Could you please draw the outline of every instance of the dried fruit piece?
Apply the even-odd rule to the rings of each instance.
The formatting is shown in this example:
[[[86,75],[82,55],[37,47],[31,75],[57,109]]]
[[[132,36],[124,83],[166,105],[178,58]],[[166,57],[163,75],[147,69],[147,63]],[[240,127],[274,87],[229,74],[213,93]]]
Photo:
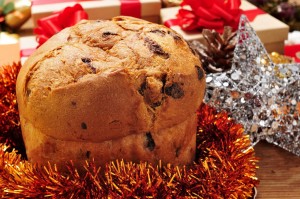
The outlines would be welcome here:
[[[178,83],[174,83],[171,85],[166,87],[165,89],[165,93],[170,96],[174,98],[175,99],[179,99],[183,97],[184,96],[184,92],[180,85]]]
[[[201,80],[204,76],[204,72],[201,67],[196,65],[195,67],[196,67],[198,75],[198,79]]]
[[[147,132],[146,135],[146,148],[147,148],[151,151],[153,151],[155,147],[155,142],[153,138],[152,137],[151,132]]]
[[[156,30],[152,30],[149,32],[157,34],[161,36],[165,36],[166,34],[166,32],[162,30],[158,29],[154,29]]]
[[[164,58],[164,59],[168,59],[169,58],[169,54],[165,52],[159,44],[151,39],[147,37],[144,40],[146,44],[150,51]]]

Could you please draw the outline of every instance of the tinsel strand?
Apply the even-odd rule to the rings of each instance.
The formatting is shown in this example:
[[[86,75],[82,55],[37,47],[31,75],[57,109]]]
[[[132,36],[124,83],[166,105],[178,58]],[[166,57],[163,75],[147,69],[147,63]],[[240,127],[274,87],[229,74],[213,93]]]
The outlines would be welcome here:
[[[21,152],[25,152],[24,144],[22,138],[19,119],[19,115],[16,97],[16,84],[17,76],[21,67],[21,63],[13,63],[12,65],[8,65],[0,66],[0,143],[6,143],[11,148],[9,149],[15,148]],[[22,153],[23,157],[26,157],[25,153]]]

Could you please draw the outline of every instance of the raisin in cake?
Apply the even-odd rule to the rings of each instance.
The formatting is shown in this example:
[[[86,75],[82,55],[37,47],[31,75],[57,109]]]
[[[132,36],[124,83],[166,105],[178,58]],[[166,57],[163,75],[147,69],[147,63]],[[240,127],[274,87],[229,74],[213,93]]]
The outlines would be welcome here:
[[[196,136],[196,110],[202,102],[205,89],[205,75],[198,58],[193,53],[182,37],[172,30],[160,25],[129,17],[116,17],[111,20],[83,21],[72,27],[65,29],[51,38],[34,53],[26,62],[22,68],[17,80],[17,99],[19,107],[22,131],[28,157],[30,161],[44,164],[48,161],[63,164],[69,160],[80,164],[87,159],[94,158],[101,166],[110,160],[121,159],[137,162],[142,160],[156,163],[160,160],[164,163],[187,164],[192,162],[195,154]]]

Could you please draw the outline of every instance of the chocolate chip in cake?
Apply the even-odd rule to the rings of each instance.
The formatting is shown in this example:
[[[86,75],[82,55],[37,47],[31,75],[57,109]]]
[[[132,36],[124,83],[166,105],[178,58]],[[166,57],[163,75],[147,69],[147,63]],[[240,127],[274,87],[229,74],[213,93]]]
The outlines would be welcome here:
[[[167,74],[163,74],[161,78],[161,81],[163,85],[162,88],[161,93],[164,93],[164,89],[167,81]]]
[[[182,41],[182,38],[175,33],[171,31],[168,31],[168,34],[172,36],[175,41]]]
[[[204,73],[201,67],[196,65],[195,66],[197,70],[198,78],[200,80],[204,77]]]
[[[143,96],[144,96],[144,92],[146,88],[146,82],[143,82],[141,85],[139,90],[137,91]]]
[[[164,30],[156,29],[154,30],[152,30],[149,32],[157,34],[163,37],[164,35],[165,37],[166,33]]]
[[[151,104],[151,108],[153,108],[154,109],[162,104],[162,101],[157,101],[159,102],[155,102]]]
[[[95,73],[97,72],[95,67],[92,67],[94,66],[90,63],[89,62],[88,66],[91,70],[93,74],[97,74]]]
[[[170,96],[174,98],[175,99],[179,99],[183,97],[184,96],[184,92],[183,90],[178,83],[173,83],[172,85],[165,87],[165,93]]]
[[[102,37],[106,37],[105,38],[111,35],[119,35],[116,33],[114,33],[107,31],[102,33]]]
[[[89,160],[91,153],[91,151],[87,151],[86,154],[86,156]]]
[[[72,106],[76,107],[75,106],[78,104],[74,101],[71,101]]]
[[[86,130],[87,128],[87,124],[84,122],[81,123],[81,128]]]
[[[146,44],[150,51],[164,58],[164,59],[168,59],[170,55],[163,50],[159,44],[155,41],[154,41],[147,37],[146,36],[144,40]]]
[[[146,148],[147,148],[151,151],[153,151],[155,147],[155,143],[153,138],[152,137],[151,132],[147,132],[146,135]]]
[[[96,68],[94,67],[93,66],[91,62],[93,61],[89,58],[81,58],[82,62],[87,64],[88,68],[91,69],[92,73],[95,74],[96,74]]]
[[[85,63],[90,63],[91,61],[91,59],[89,58],[81,58],[82,62]]]

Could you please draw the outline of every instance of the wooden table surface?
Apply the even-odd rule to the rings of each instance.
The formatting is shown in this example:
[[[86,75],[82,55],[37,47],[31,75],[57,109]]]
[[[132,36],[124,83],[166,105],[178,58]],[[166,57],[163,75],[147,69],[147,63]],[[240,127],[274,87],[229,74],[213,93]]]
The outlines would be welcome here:
[[[257,188],[258,192],[256,199],[300,199],[300,157],[297,156],[271,144],[264,142],[259,142],[255,147],[256,155],[259,159],[259,167],[258,171],[257,176],[260,180],[260,184]]]

